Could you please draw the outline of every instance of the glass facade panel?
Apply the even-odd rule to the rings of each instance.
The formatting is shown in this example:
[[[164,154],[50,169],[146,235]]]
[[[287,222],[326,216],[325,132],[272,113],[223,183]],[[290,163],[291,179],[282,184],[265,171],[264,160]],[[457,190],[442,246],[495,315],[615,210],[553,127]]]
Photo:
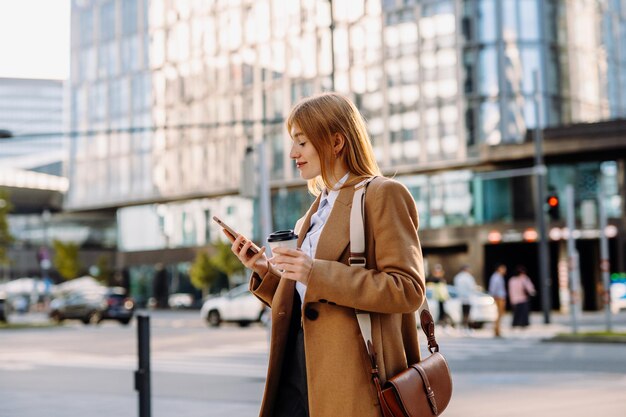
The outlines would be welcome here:
[[[486,143],[491,145],[495,145],[501,143],[501,133],[499,128],[500,118],[500,111],[498,103],[494,102],[485,102],[480,105],[479,113],[480,133],[480,138],[482,143]]]
[[[419,169],[432,163],[463,158],[483,146],[522,141],[528,128],[536,125],[532,100],[534,71],[539,71],[544,95],[542,120],[554,124],[571,121],[592,120],[618,114],[626,108],[621,86],[626,85],[625,18],[612,8],[610,20],[594,2],[544,2],[545,15],[539,16],[539,0],[393,1],[373,2],[334,0],[334,45],[330,45],[330,12],[327,2],[262,0],[224,5],[202,2],[110,0],[72,4],[79,17],[73,21],[81,35],[73,44],[72,67],[79,75],[72,78],[72,128],[102,132],[75,140],[74,178],[69,206],[116,205],[148,200],[182,199],[191,194],[214,196],[232,193],[239,186],[240,164],[247,144],[265,140],[272,184],[276,227],[290,228],[311,199],[309,195],[284,187],[303,186],[289,158],[282,121],[290,107],[301,98],[330,88],[332,72],[335,89],[352,97],[367,120],[376,156],[386,173],[401,165],[403,170]],[[483,221],[472,212],[498,189],[505,193],[516,186],[495,181],[481,185],[484,193],[474,197],[479,180],[465,172],[411,177],[411,192],[418,197],[423,226],[440,228]],[[193,237],[207,231],[193,208],[180,209],[167,221],[180,225],[183,234],[172,239],[182,245],[204,242]],[[484,221],[507,221],[516,216],[515,199],[484,210]],[[102,133],[129,125],[134,131],[124,135]],[[547,29],[546,39],[539,38],[541,24]],[[463,16],[456,16],[458,5],[463,7]],[[598,50],[614,56],[607,59]]]
[[[107,1],[100,6],[99,17],[99,32],[101,41],[107,41],[112,40],[115,36],[115,1]]]
[[[537,2],[542,0],[502,0],[503,26],[503,37],[505,41],[514,41],[518,39],[535,41],[539,39],[540,21],[538,14],[538,6]]]
[[[79,16],[80,24],[79,22],[80,38],[80,45],[87,46],[91,45],[93,41],[93,31],[95,26],[93,21],[94,17],[92,9],[85,9],[80,12]]]
[[[122,10],[121,17],[122,15],[122,35],[133,35],[137,33],[138,27],[138,0],[125,0],[121,2]]]
[[[284,230],[293,229],[297,221],[308,209],[314,198],[306,189],[293,189],[281,188],[272,194],[273,220],[274,230]]]
[[[540,37],[540,30],[542,23],[539,17],[539,2],[548,3],[542,0],[519,0],[519,13],[517,13],[518,19],[519,35],[521,40],[532,41],[538,41]]]
[[[479,51],[478,72],[477,70],[478,78],[478,92],[483,95],[488,96],[493,96],[497,95],[499,90],[497,66],[497,55],[495,47],[485,47]]]
[[[496,10],[495,3],[496,0],[476,0],[477,10],[476,23],[478,39],[481,42],[488,43],[495,42],[497,38]]]
[[[501,179],[487,180],[482,182],[483,199],[482,206],[483,219],[485,223],[494,223],[498,222],[511,223],[513,215],[512,200],[512,189],[510,179]]]

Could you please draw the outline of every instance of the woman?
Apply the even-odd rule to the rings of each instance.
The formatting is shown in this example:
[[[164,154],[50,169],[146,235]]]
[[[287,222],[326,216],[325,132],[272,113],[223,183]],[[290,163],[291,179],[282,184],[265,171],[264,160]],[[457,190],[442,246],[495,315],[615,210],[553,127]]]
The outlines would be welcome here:
[[[508,286],[509,299],[513,310],[513,318],[512,327],[526,328],[529,324],[529,296],[533,296],[537,293],[530,279],[526,274],[526,269],[522,266],[518,266],[516,269],[516,274],[509,279]]]
[[[369,360],[355,314],[355,309],[371,312],[373,340],[382,381],[392,376],[419,360],[415,314],[425,298],[421,249],[417,234],[418,216],[414,201],[406,188],[393,180],[377,177],[369,183],[365,203],[366,268],[348,266],[350,213],[355,183],[377,176],[379,172],[362,117],[352,102],[337,93],[324,93],[303,100],[293,108],[285,124],[293,142],[289,156],[294,160],[302,178],[308,180],[309,190],[318,197],[308,211],[297,223],[298,249],[277,248],[270,260],[264,255],[265,247],[252,257],[246,252],[252,243],[241,236],[234,240],[232,250],[247,267],[253,270],[250,285],[251,291],[271,308],[272,326],[269,367],[260,415],[298,417],[381,416],[375,388],[371,380]]]

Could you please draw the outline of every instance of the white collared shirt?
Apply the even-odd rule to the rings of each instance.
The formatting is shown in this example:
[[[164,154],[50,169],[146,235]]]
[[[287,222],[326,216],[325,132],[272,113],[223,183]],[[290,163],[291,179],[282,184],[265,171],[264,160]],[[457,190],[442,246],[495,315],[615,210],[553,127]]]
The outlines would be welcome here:
[[[310,226],[301,245],[301,250],[312,258],[315,258],[316,251],[319,238],[331,212],[335,202],[339,194],[341,186],[345,183],[349,176],[349,172],[338,181],[333,190],[330,191],[324,190],[321,196],[318,210],[311,217]],[[304,298],[307,286],[297,281],[296,288],[303,304]]]

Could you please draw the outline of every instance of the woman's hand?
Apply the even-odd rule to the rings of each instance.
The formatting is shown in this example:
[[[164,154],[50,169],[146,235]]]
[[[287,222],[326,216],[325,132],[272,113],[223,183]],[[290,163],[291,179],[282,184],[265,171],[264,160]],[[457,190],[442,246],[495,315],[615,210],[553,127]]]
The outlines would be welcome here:
[[[270,260],[272,265],[282,271],[282,278],[290,279],[300,282],[305,285],[308,285],[309,277],[313,264],[313,259],[300,250],[279,247],[273,250],[273,256]]]
[[[253,243],[242,235],[240,235],[236,238],[225,230],[223,231],[229,239],[233,242],[231,248],[232,252],[237,256],[244,266],[252,270],[261,276],[265,275],[269,269],[269,263],[267,258],[265,255],[265,247],[261,247],[256,254],[252,254],[252,251],[248,252],[250,248],[253,247]]]

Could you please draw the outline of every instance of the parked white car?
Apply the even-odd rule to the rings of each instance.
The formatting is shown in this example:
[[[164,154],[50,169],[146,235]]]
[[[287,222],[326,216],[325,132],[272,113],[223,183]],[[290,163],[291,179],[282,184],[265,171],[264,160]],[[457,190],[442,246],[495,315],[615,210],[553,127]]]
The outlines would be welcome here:
[[[223,295],[210,298],[203,303],[200,313],[202,320],[206,321],[211,327],[217,327],[223,322],[236,322],[242,327],[254,322],[260,322],[266,307],[263,303],[259,300],[250,292],[247,283],[238,286],[232,289]]]
[[[470,300],[471,307],[470,312],[470,326],[474,328],[482,328],[485,324],[495,322],[497,315],[497,308],[494,298],[487,293],[476,289]],[[452,285],[448,285],[448,290],[450,297],[444,304],[445,310],[450,319],[455,327],[462,323],[462,306],[457,294],[456,288]],[[427,286],[426,293],[430,311],[436,323],[439,316],[439,304],[434,298],[432,288]],[[416,317],[419,323],[419,317],[416,311]]]
[[[170,308],[176,309],[180,309],[191,308],[193,305],[194,300],[192,295],[187,293],[175,293],[169,295],[168,300],[168,304]]]

